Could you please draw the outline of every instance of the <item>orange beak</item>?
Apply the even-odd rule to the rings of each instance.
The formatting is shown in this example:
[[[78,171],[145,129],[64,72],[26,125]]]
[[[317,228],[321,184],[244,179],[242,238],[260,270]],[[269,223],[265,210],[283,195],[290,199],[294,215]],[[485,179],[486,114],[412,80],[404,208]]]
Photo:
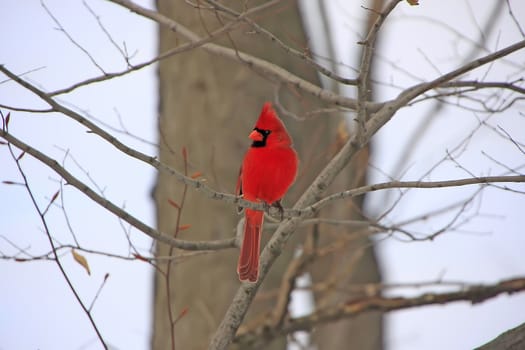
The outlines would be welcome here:
[[[259,132],[257,130],[254,130],[249,134],[249,138],[255,141],[262,141],[263,139],[263,135]]]

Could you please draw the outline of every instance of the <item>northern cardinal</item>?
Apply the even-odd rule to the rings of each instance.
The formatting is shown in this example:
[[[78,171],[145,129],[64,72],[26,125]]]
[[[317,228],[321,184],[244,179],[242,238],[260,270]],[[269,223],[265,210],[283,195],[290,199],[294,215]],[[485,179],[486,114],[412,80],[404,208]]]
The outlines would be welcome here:
[[[280,201],[294,181],[297,173],[298,161],[297,153],[292,146],[292,140],[284,125],[275,112],[270,102],[266,102],[252,132],[248,136],[253,141],[244,158],[240,171],[236,189],[237,195],[242,195],[244,199],[253,202],[264,202],[269,205],[277,205],[281,210]],[[263,224],[264,212],[245,208],[245,217],[244,237],[238,262],[237,271],[241,281],[257,282],[259,273],[259,263],[261,232]]]

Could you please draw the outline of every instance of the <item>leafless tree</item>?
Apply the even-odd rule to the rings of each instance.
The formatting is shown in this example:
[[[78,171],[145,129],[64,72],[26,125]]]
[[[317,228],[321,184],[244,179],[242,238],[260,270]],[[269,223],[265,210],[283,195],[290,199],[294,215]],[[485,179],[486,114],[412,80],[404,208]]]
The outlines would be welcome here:
[[[119,9],[159,25],[159,55],[138,62],[131,52],[115,40],[112,31],[87,2],[84,7],[126,68],[109,72],[44,3],[42,7],[61,34],[89,60],[93,74],[70,85],[50,88],[53,84],[38,79],[36,65],[19,72],[2,61],[0,87],[31,93],[39,105],[21,105],[0,95],[2,165],[18,171],[17,178],[2,178],[3,186],[23,189],[39,222],[50,249],[36,253],[10,232],[1,232],[0,258],[8,263],[52,261],[85,314],[103,349],[111,346],[92,310],[109,277],[106,273],[93,298],[85,298],[62,261],[69,255],[89,273],[92,257],[147,264],[155,271],[153,349],[285,348],[299,331],[309,331],[317,348],[339,348],[382,349],[382,315],[391,311],[461,301],[480,303],[497,296],[525,291],[525,276],[502,279],[491,284],[439,280],[395,285],[382,282],[374,248],[377,240],[432,241],[457,230],[480,213],[470,209],[488,189],[523,196],[524,165],[509,164],[498,155],[484,155],[488,167],[497,163],[499,171],[490,174],[471,171],[461,158],[475,136],[487,129],[505,141],[518,158],[525,159],[523,133],[491,122],[496,117],[511,110],[515,119],[523,120],[524,82],[523,78],[525,35],[510,1],[496,5],[467,54],[455,57],[452,70],[436,72],[431,79],[420,78],[407,66],[380,56],[377,51],[392,16],[402,8],[417,5],[418,1],[377,1],[361,9],[368,19],[359,42],[353,44],[360,57],[352,74],[340,68],[336,56],[325,57],[313,51],[302,27],[297,1],[157,1],[157,10],[126,0],[109,0]],[[111,198],[106,188],[99,185],[81,159],[77,160],[70,150],[60,150],[64,158],[58,159],[22,133],[17,124],[22,117],[37,118],[54,114],[73,122],[85,131],[118,155],[134,161],[137,167],[154,169],[158,179],[153,193],[157,216],[157,227],[152,226]],[[301,158],[301,170],[281,217],[277,209],[249,202],[233,194],[238,168],[247,145],[245,138],[263,101],[271,100],[291,130]],[[151,143],[126,129],[126,117],[119,117],[119,127],[114,127],[102,117],[65,101],[79,91],[93,88],[157,65],[159,77],[158,142]],[[449,108],[474,115],[478,124],[463,134],[460,143],[447,145],[447,152],[425,172],[407,180],[403,174],[408,156],[416,149],[431,122]],[[430,105],[429,113],[420,119],[413,135],[402,135],[408,144],[388,182],[367,183],[374,136],[408,107]],[[91,248],[83,244],[68,209],[67,193],[78,193],[118,219],[127,245],[124,253],[117,247]],[[239,284],[234,271],[242,222],[235,214],[236,207],[267,210],[266,239],[261,255],[259,282]],[[433,208],[408,220],[397,220],[389,215],[410,192],[464,186],[477,187],[472,195],[447,206]],[[490,49],[484,36],[492,33],[499,17],[512,22],[522,39]],[[50,195],[36,192],[27,158],[52,171],[55,190]],[[315,310],[301,317],[291,314],[289,307],[294,290],[307,290],[315,296]],[[417,82],[403,85],[375,74],[378,59]],[[481,349],[505,349],[510,342],[523,342],[523,327],[517,327]],[[390,198],[372,212],[364,210],[364,195],[380,191],[387,193]],[[454,164],[465,176],[431,180],[445,163]],[[429,291],[415,296],[392,296],[391,291],[402,288],[424,288]],[[154,249],[137,246],[133,235],[147,235],[154,241]],[[438,215],[445,220],[439,229],[416,229]],[[63,214],[63,227],[50,226],[50,216]],[[377,90],[386,87],[397,93],[383,101]],[[506,77],[490,74],[499,66],[510,68]],[[297,285],[300,276],[311,277],[311,284]],[[453,32],[453,38],[461,38],[461,33]]]

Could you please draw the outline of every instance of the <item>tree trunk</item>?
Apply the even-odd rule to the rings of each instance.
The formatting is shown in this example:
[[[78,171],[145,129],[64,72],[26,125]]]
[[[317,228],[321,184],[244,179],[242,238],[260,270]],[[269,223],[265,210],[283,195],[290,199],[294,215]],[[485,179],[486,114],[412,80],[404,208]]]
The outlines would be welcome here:
[[[201,172],[209,185],[219,191],[233,193],[243,155],[250,143],[248,137],[264,101],[273,99],[277,86],[246,65],[209,54],[196,49],[159,62],[159,117],[160,161],[180,170],[184,169],[183,146],[188,152],[188,173]],[[168,300],[170,300],[175,318],[185,307],[189,310],[175,325],[176,348],[186,350],[206,348],[239,284],[236,272],[238,250],[230,249],[177,260],[171,267],[169,297],[167,293],[166,279],[160,272],[155,275],[154,324],[152,344],[153,349],[171,349],[170,322],[168,316]],[[330,116],[299,121],[286,117],[280,113],[293,137],[301,162],[298,178],[290,193],[283,202],[284,206],[290,206],[326,163],[336,144],[336,133],[342,119]],[[239,217],[233,205],[211,200],[189,189],[182,211],[180,224],[191,224],[190,228],[179,233],[178,238],[197,240],[211,240],[234,236]],[[318,75],[310,66],[286,53],[247,26],[242,26],[234,32],[219,39],[220,43],[268,60],[318,85]],[[295,1],[283,1],[276,6],[257,14],[255,19],[287,44],[299,50],[306,48],[307,44]],[[217,16],[205,10],[198,10],[182,0],[158,0],[158,11],[178,21],[203,36],[222,26]],[[184,187],[165,173],[160,172],[155,191],[158,229],[165,233],[175,233],[178,211],[168,200],[180,203]],[[299,230],[288,244],[287,252],[276,262],[259,291],[260,295],[278,288],[283,274],[295,248],[307,236]],[[289,111],[300,115],[318,105],[310,96],[302,97],[290,87],[281,87],[279,100]],[[359,260],[358,267],[349,279],[370,282],[377,281],[377,270],[372,249],[366,249]],[[263,320],[273,309],[275,298],[256,298],[247,316],[247,323]],[[364,316],[352,321],[352,327],[360,331],[354,338],[366,338],[369,333],[374,335],[381,327],[380,318]],[[174,32],[160,28],[159,53],[165,52],[181,43]],[[170,254],[169,247],[157,243],[157,256],[164,257]],[[285,349],[286,338],[275,340],[268,349]],[[338,188],[346,188],[355,175],[347,172],[338,178],[347,185]],[[345,253],[355,256],[354,245]],[[160,270],[166,271],[166,264],[159,263]],[[321,342],[319,349],[338,348],[325,346]],[[234,7],[238,2],[230,1],[225,4]],[[262,245],[268,240],[269,233],[264,235]],[[344,209],[347,219],[352,209]],[[257,2],[251,1],[249,6],[255,6]],[[338,333],[332,333],[334,339],[338,337]]]

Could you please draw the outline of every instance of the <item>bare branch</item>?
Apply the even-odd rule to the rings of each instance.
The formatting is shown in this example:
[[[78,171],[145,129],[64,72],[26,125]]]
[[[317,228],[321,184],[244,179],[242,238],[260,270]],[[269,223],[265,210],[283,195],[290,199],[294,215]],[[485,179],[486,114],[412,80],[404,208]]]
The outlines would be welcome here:
[[[203,181],[186,176],[178,171],[158,161],[156,157],[149,156],[143,153],[129,147],[124,144],[111,134],[80,114],[65,106],[59,103],[48,94],[26,81],[22,79],[2,65],[0,65],[0,71],[19,84],[32,92],[38,96],[52,107],[53,111],[61,113],[71,118],[89,129],[90,132],[97,135],[125,154],[131,157],[150,165],[158,170],[165,171],[184,184],[189,186],[203,193],[211,199],[221,200],[241,206],[262,210],[266,209],[263,205],[247,201],[235,196],[215,191],[206,185]],[[0,136],[9,135],[4,130]],[[27,147],[30,146],[23,144]]]
[[[499,131],[500,130],[506,135],[507,139],[511,141],[521,153],[525,155],[525,150],[521,147],[524,145],[520,145],[517,141],[515,141],[512,137],[505,129],[500,126],[498,126]]]
[[[475,349],[476,350],[504,350],[519,349],[525,347],[525,322],[517,327],[514,328],[503,333],[496,338],[489,342]]]
[[[361,144],[367,142],[364,133],[366,127],[367,115],[367,111],[364,104],[369,101],[371,96],[370,71],[372,63],[376,40],[380,29],[387,17],[401,0],[392,0],[381,13],[378,13],[376,19],[371,27],[365,40],[361,42],[364,46],[360,67],[358,79],[359,83],[358,88],[357,130],[356,133],[358,137],[357,143]]]
[[[35,109],[19,107],[0,104],[0,108],[3,108],[8,110],[21,112],[36,113],[50,113],[54,112],[54,110],[50,108],[48,109]]]
[[[519,22],[513,12],[509,0],[506,0],[506,2],[508,9],[509,14],[519,31],[522,37],[525,38],[525,32],[521,26]]]
[[[321,88],[293,74],[277,65],[271,63],[257,57],[252,56],[240,51],[215,44],[208,43],[201,46],[201,48],[216,55],[237,61],[241,60],[244,63],[260,72],[264,77],[284,83],[289,84],[314,96],[326,102],[356,110],[357,104],[355,99],[342,96]],[[191,42],[200,41],[200,37],[195,33],[179,23],[155,11],[147,9],[127,0],[108,0],[154,21],[180,35]],[[377,111],[383,104],[367,102],[365,107],[371,111]],[[250,14],[250,10],[247,10],[246,15]]]
[[[441,85],[442,88],[465,87],[469,87],[477,89],[483,89],[487,88],[492,89],[507,89],[516,92],[520,94],[525,94],[525,88],[516,85],[516,83],[523,83],[525,79],[521,78],[512,82],[491,82],[475,81],[477,80],[471,81],[454,81],[442,84]]]
[[[110,274],[106,273],[101,284],[94,297],[88,309],[89,311],[90,312],[91,312],[102,290],[105,285],[106,282],[109,277],[109,275]]]
[[[57,19],[46,5],[44,1],[42,0],[40,2],[42,7],[43,7],[46,12],[55,23],[60,31],[69,39],[72,44],[82,51],[97,68],[104,74],[106,74],[104,70],[96,61],[91,54],[70,35],[61,24],[59,20]]]
[[[214,40],[224,34],[227,33],[236,27],[239,23],[232,21],[220,28],[209,34],[209,36],[202,38],[198,40],[182,44],[159,55],[147,61],[136,65],[131,65],[128,61],[129,68],[120,72],[111,73],[107,73],[103,75],[85,80],[74,84],[68,87],[47,93],[51,97],[71,92],[76,89],[91,84],[101,82],[126,75],[132,72],[140,70],[149,66],[159,61],[173,56],[199,47]]]
[[[324,198],[323,199],[308,207],[303,209],[303,212],[310,210],[316,211],[327,204],[327,203],[336,199],[339,199],[356,196],[375,191],[380,190],[396,188],[437,188],[454,187],[477,184],[487,184],[499,182],[518,183],[525,182],[525,175],[516,175],[514,176],[490,176],[466,178],[454,180],[436,181],[394,181],[370,185],[364,186],[354,189],[337,193]]]
[[[256,342],[265,341],[300,330],[310,330],[318,325],[356,316],[362,313],[379,310],[384,312],[430,305],[443,304],[458,301],[468,301],[475,305],[503,294],[510,294],[525,291],[525,277],[501,281],[495,284],[470,286],[457,291],[445,293],[427,293],[413,298],[397,297],[390,298],[373,295],[361,299],[351,300],[341,304],[319,310],[310,315],[304,317],[286,320],[281,327],[271,328],[266,324],[253,331],[240,334],[235,338],[235,342],[254,346]]]
[[[35,209],[44,228],[45,233],[52,250],[53,256],[53,260],[56,264],[67,284],[81,308],[85,313],[103,348],[108,350],[108,347],[99,329],[92,316],[90,311],[85,305],[64,268],[59,258],[44,212],[39,207],[29,183],[26,175],[20,163],[20,157],[15,157],[11,144],[8,144],[9,151],[23,180],[24,187],[29,195],[31,203]],[[4,119],[3,114],[1,119]]]
[[[114,46],[124,59],[129,67],[131,67],[131,65],[129,61],[130,58],[126,53],[115,41],[112,36],[109,32],[105,27],[101,20],[99,15],[91,8],[85,0],[82,1],[82,2],[84,6],[94,18],[97,22],[99,27],[103,32],[106,36],[110,43]]]
[[[272,42],[276,44],[287,53],[299,58],[303,60],[313,67],[319,72],[329,78],[346,85],[357,85],[357,79],[351,79],[338,76],[335,71],[327,69],[308,56],[308,55],[293,48],[287,45],[280,39],[264,28],[260,26],[253,20],[248,17],[244,17],[243,21],[247,23],[253,27],[255,31],[264,35]],[[207,0],[208,3],[212,4],[215,8],[225,12],[234,18],[239,18],[241,14],[214,0]]]
[[[154,239],[183,250],[217,250],[235,247],[235,238],[212,241],[191,241],[175,239],[156,230],[138,219],[95,192],[88,186],[79,180],[66,170],[56,161],[50,158],[41,152],[31,147],[4,130],[0,130],[0,136],[13,145],[34,157],[60,175],[66,182],[79,190],[91,199],[115,215]]]
[[[422,83],[409,88],[400,93],[397,98],[387,103],[368,121],[365,129],[368,139],[380,129],[385,123],[389,121],[398,110],[408,104],[411,100],[428,91],[439,87],[443,84],[448,82],[455,78],[460,76],[483,65],[494,61],[524,48],[525,46],[525,40],[523,40],[500,50],[477,59],[435,79],[427,83]]]
[[[395,105],[403,105],[412,99],[428,91],[439,87],[455,78],[475,69],[520,50],[525,47],[525,40],[524,40],[472,61],[427,83],[419,84],[405,90],[393,101]]]

